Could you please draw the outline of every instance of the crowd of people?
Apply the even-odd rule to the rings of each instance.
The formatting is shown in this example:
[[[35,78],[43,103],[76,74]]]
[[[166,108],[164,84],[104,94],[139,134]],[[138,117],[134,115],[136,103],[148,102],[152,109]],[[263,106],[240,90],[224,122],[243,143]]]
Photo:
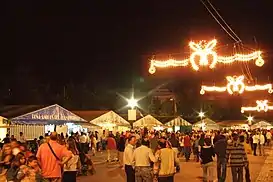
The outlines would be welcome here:
[[[230,166],[233,182],[243,182],[243,178],[246,182],[250,182],[249,162],[246,154],[252,154],[257,157],[257,149],[260,156],[265,156],[265,145],[271,146],[272,135],[272,131],[262,130],[250,131],[238,130],[230,131],[222,130],[224,131],[198,132],[173,133],[163,132],[148,132],[143,131],[142,133],[121,134],[121,137],[125,137],[121,141],[117,140],[117,149],[122,153],[121,146],[124,146],[124,141],[126,141],[125,148],[123,156],[126,174],[128,182],[156,181],[163,182],[170,182],[174,181],[174,175],[180,171],[179,160],[180,157],[185,157],[185,161],[187,162],[191,159],[191,155],[193,155],[193,161],[200,162],[203,170],[203,181],[214,181],[214,164],[213,166],[214,157],[217,162],[217,175],[218,181],[222,182],[226,181],[227,163]],[[243,176],[244,172],[245,169],[245,176]]]
[[[74,134],[69,137],[67,135],[65,138],[63,134],[59,135],[55,132],[45,135],[45,137],[41,136],[33,141],[27,142],[22,132],[21,132],[18,141],[14,136],[10,136],[7,134],[3,141],[4,143],[1,149],[0,176],[0,182],[48,182],[56,182],[60,181],[69,182],[76,182],[77,175],[86,175],[94,172],[93,164],[89,155],[87,155],[88,151],[85,146],[81,146],[80,139],[81,138],[78,134]]]
[[[265,156],[264,145],[271,145],[272,136],[272,132],[264,130],[248,131],[239,130],[229,131],[198,131],[179,133],[181,132],[151,131],[145,129],[140,131],[115,132],[115,136],[112,132],[105,132],[74,133],[69,136],[52,132],[40,137],[31,142],[27,142],[22,131],[18,139],[8,134],[3,140],[3,145],[0,154],[1,159],[0,164],[0,182],[10,181],[33,182],[40,182],[45,181],[56,182],[61,180],[65,182],[76,182],[77,175],[83,175],[94,174],[95,170],[91,158],[99,151],[107,151],[107,162],[118,162],[120,166],[126,172],[126,180],[129,182],[150,182],[154,181],[165,182],[172,182],[176,173],[180,172],[180,165],[179,158],[184,157],[186,162],[192,160],[196,162],[200,162],[203,170],[203,181],[214,181],[214,168],[213,161],[217,160],[217,175],[218,181],[222,182],[226,181],[226,176],[227,164],[231,165],[232,181],[237,182],[250,181],[249,162],[246,154],[260,155]],[[245,169],[245,177],[243,172]]]

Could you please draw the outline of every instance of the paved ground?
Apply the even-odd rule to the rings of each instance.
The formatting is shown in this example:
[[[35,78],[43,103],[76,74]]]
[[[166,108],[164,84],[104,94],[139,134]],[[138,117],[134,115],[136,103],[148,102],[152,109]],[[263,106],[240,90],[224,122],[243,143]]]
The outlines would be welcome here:
[[[256,181],[257,182],[263,182],[261,181],[266,182],[268,181],[272,182],[273,180],[273,148],[269,151],[269,155],[266,159],[262,168]]]
[[[109,164],[105,163],[105,156],[104,152],[99,154],[92,159],[96,165],[96,174],[92,176],[82,177],[78,178],[80,182],[87,182],[91,181],[98,182],[114,181],[125,182],[125,174],[123,170],[118,167],[118,164],[114,163]],[[273,176],[273,150],[266,149],[266,151],[269,155],[268,157],[256,156],[249,155],[251,178],[252,182],[259,181],[268,182],[272,182]],[[201,181],[202,171],[200,164],[192,161],[188,162],[181,158],[180,160],[181,172],[175,176],[175,181],[183,181],[192,182]],[[227,182],[231,182],[231,174],[229,166],[227,172]],[[216,165],[214,162],[215,168],[214,174],[216,180]]]

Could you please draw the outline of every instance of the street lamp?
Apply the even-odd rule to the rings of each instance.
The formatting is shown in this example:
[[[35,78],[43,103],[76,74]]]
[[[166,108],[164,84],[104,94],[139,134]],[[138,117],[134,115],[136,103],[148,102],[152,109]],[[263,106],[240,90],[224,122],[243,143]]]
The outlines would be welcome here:
[[[129,108],[130,106],[132,110],[133,109],[138,106],[138,102],[137,104],[138,100],[137,100],[133,97],[129,99],[127,99],[128,104]]]
[[[253,122],[254,118],[253,116],[248,116],[247,119],[249,125],[252,125],[252,120]]]
[[[202,120],[204,116],[205,118],[205,113],[201,111],[201,112],[198,113],[198,115],[201,119],[202,122],[201,126],[203,132],[205,129],[205,124],[203,120]]]
[[[205,118],[205,113],[201,111],[202,112],[198,112],[200,113],[198,114],[201,119],[201,121],[204,116]]]

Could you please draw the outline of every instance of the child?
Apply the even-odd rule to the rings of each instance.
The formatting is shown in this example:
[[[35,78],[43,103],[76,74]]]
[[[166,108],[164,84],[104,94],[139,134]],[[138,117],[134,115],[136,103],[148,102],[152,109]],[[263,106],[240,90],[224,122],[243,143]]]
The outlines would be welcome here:
[[[14,159],[11,164],[11,167],[8,169],[7,174],[7,181],[9,182],[16,181],[17,179],[17,175],[20,169],[20,167],[25,165],[26,161],[25,157],[22,153],[18,153],[16,157]]]
[[[208,181],[211,182],[213,181],[213,158],[211,157],[215,157],[215,154],[212,145],[211,147],[211,142],[210,138],[205,138],[204,141],[204,145],[205,146],[201,147],[201,151],[200,158],[203,170],[203,181],[206,182]]]
[[[38,165],[38,161],[36,157],[37,156],[30,156],[28,159],[28,165],[23,165],[21,166],[17,175],[17,179],[21,181],[22,182],[41,182],[43,181],[41,173],[41,171]]]

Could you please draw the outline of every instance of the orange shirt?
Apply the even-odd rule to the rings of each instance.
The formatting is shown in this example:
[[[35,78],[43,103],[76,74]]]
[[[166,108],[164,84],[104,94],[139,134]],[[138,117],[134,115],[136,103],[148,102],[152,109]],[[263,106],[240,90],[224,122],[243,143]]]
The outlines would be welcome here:
[[[51,151],[47,143],[43,143],[39,148],[37,153],[37,157],[41,165],[41,168],[43,177],[48,178],[60,178],[61,176],[61,168],[58,161],[57,160]],[[58,157],[61,161],[64,157],[70,157],[71,153],[66,149],[66,147],[59,144],[55,141],[50,140],[52,141],[49,142],[54,152]]]

